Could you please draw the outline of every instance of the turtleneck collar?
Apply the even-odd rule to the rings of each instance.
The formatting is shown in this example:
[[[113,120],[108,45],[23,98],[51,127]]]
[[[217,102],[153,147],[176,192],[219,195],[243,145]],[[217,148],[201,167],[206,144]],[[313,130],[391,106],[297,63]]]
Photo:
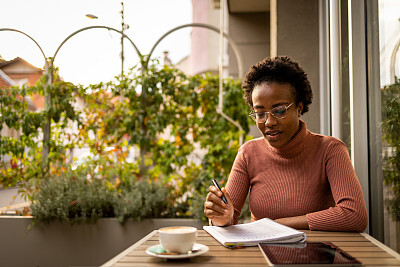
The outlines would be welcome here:
[[[293,136],[287,144],[280,148],[276,148],[270,145],[268,141],[264,139],[267,146],[268,146],[269,150],[273,151],[275,153],[283,155],[294,155],[303,150],[304,145],[307,143],[307,137],[309,134],[309,130],[308,132],[306,124],[303,120],[299,120],[299,129],[297,133]]]

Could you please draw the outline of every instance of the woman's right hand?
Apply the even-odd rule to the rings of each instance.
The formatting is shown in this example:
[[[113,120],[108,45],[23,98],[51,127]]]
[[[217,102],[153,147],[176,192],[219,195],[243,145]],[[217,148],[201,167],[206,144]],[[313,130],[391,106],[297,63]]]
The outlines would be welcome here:
[[[213,225],[220,226],[226,226],[231,224],[231,219],[233,218],[234,210],[232,202],[225,188],[220,189],[222,190],[222,193],[219,189],[214,186],[209,186],[209,192],[206,198],[204,205],[204,214],[211,220]],[[223,192],[227,200],[228,204],[224,203],[221,197]]]

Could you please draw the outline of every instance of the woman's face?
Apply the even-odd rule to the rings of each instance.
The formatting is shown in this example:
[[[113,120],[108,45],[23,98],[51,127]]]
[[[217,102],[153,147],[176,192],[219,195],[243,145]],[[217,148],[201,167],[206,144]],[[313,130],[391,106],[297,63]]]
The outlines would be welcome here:
[[[295,103],[288,108],[285,119],[277,119],[269,113],[267,114],[265,123],[257,123],[258,128],[270,145],[276,148],[280,148],[287,144],[297,132],[299,128],[299,119],[303,106],[300,102],[297,107]],[[271,83],[265,82],[256,86],[255,86],[252,94],[253,108],[255,112],[268,112],[274,108],[282,105],[287,106],[295,101],[295,89],[289,84],[283,84],[272,82]]]

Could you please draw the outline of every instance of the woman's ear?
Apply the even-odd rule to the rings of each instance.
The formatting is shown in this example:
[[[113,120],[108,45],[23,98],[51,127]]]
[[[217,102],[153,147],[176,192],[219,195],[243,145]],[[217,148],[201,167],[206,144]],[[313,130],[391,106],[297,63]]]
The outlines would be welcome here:
[[[300,102],[297,107],[298,113],[298,117],[300,117],[302,113],[303,107],[303,102]]]

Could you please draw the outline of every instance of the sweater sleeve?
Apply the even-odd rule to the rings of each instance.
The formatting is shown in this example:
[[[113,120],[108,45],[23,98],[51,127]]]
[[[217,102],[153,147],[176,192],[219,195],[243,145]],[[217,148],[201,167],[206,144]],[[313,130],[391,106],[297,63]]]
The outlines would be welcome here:
[[[325,169],[335,203],[335,206],[318,212],[310,213],[306,215],[310,230],[337,231],[354,231],[361,232],[366,229],[368,222],[368,216],[361,186],[357,178],[346,147],[341,141],[332,141],[327,149],[325,156]]]
[[[237,224],[242,209],[248,195],[250,182],[249,181],[249,173],[248,173],[246,160],[243,151],[243,149],[239,149],[238,153],[233,164],[232,168],[226,187],[226,189],[233,203],[234,209],[234,215],[231,224]]]

